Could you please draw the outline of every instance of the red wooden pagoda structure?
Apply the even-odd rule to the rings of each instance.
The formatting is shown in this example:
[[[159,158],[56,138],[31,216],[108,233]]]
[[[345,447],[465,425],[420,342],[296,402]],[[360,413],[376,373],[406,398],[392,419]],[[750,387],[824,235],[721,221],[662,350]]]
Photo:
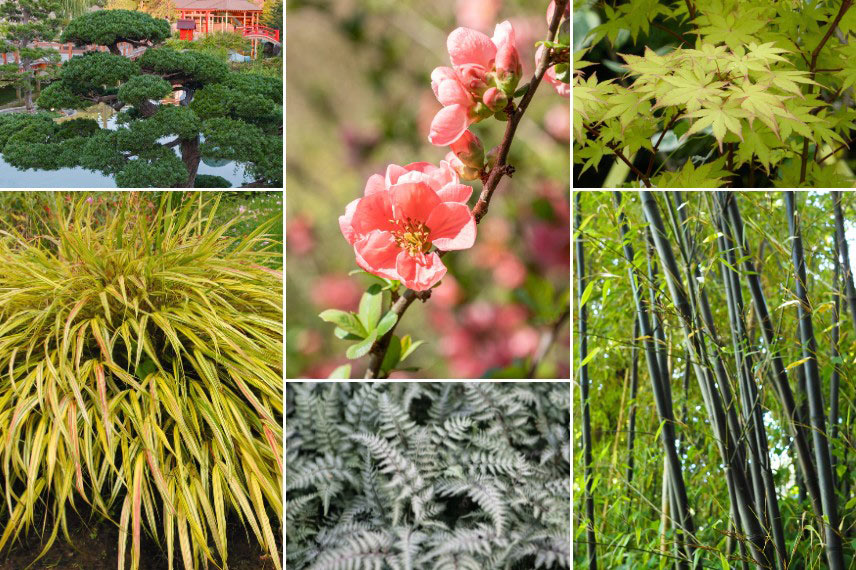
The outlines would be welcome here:
[[[253,57],[256,54],[258,41],[267,41],[281,46],[280,31],[259,24],[263,7],[247,0],[175,0],[177,21],[174,27],[179,33],[181,39],[192,40],[195,35],[203,35],[215,32],[238,32],[252,41]]]

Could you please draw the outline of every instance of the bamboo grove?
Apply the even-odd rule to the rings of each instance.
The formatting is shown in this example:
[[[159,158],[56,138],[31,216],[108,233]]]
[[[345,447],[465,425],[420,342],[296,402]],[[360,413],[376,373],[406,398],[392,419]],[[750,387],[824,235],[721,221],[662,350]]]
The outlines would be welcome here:
[[[640,192],[579,192],[575,197],[575,372],[574,541],[574,568],[856,569],[856,410],[853,378],[856,373],[856,294],[849,250],[856,239],[856,195],[847,193]]]

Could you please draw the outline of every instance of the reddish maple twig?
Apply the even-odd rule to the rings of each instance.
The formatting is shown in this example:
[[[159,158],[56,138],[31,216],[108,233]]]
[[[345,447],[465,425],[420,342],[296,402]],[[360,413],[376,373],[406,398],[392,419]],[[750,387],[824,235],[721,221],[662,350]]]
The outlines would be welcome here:
[[[811,54],[811,60],[809,64],[810,79],[814,80],[817,66],[817,59],[822,49],[829,39],[845,14],[853,4],[853,0],[843,0],[838,12],[836,16],[830,24],[823,38],[818,44]],[[808,138],[804,137],[801,163],[800,178],[800,184],[805,182],[808,160]],[[814,91],[814,86],[810,84],[808,92],[810,96]],[[817,111],[812,111],[813,114]]]
[[[841,150],[845,148],[849,148],[849,145],[856,141],[856,138],[851,138],[851,139],[837,147],[837,148],[816,161],[819,164],[824,162],[828,158],[834,155]]]
[[[506,162],[513,138],[520,122],[547,70],[553,63],[552,48],[546,48],[527,89],[516,108],[510,104],[506,129],[497,156],[496,162],[489,172],[478,200],[473,208],[472,213],[477,224],[487,213],[492,196],[503,176],[511,176],[515,169]],[[374,342],[369,352],[369,365],[364,376],[365,380],[379,377],[382,364],[394,332],[404,313],[417,297],[426,302],[430,295],[430,291],[418,292],[408,289],[395,302],[389,310],[398,316],[394,326],[379,339]],[[564,13],[568,0],[556,0],[552,18],[549,27],[547,41],[553,41]],[[440,251],[441,256],[447,253]]]

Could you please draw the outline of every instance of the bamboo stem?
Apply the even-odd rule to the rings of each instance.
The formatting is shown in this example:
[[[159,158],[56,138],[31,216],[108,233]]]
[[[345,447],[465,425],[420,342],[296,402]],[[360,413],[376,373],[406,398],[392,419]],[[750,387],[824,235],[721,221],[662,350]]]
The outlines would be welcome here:
[[[840,537],[837,532],[838,520],[836,498],[834,491],[828,442],[825,430],[825,416],[817,360],[817,346],[812,323],[812,308],[809,302],[806,286],[806,266],[795,195],[794,191],[785,191],[785,198],[789,232],[792,243],[792,257],[796,281],[795,284],[802,350],[806,379],[812,436],[823,511],[827,561],[831,570],[843,570],[844,566]]]
[[[585,481],[585,506],[587,521],[587,548],[590,570],[597,570],[596,538],[594,528],[594,502],[592,492],[593,479],[592,464],[592,449],[589,390],[588,363],[580,367],[580,386],[582,410]],[[578,232],[575,240],[577,273],[578,280],[577,285],[578,296],[580,362],[585,362],[588,356],[587,335],[587,306],[582,303],[582,296],[587,284],[585,269],[584,250],[582,232]],[[577,192],[575,196],[575,224],[578,229],[582,223],[580,201],[581,193]]]

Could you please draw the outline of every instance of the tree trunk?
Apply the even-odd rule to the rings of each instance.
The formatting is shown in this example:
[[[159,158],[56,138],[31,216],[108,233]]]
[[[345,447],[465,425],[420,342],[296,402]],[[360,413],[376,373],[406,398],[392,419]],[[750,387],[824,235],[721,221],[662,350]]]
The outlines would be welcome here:
[[[838,522],[836,498],[833,485],[829,448],[825,431],[825,416],[818,367],[816,358],[817,346],[812,323],[812,310],[806,290],[806,268],[801,233],[797,216],[796,199],[794,191],[785,191],[785,198],[789,232],[792,243],[792,256],[796,281],[795,284],[802,350],[810,413],[810,421],[823,513],[826,518],[824,522],[827,560],[831,570],[844,570],[840,536],[837,534]]]
[[[181,139],[180,146],[181,157],[188,172],[188,177],[184,187],[189,188],[193,188],[195,184],[195,180],[201,158],[199,147],[200,141],[200,137],[198,135],[192,139]]]
[[[583,427],[582,431],[584,451],[585,505],[587,521],[587,548],[590,570],[597,570],[596,542],[594,528],[594,504],[592,492],[593,483],[591,425],[590,418],[588,364],[584,364],[580,370],[580,381]],[[587,343],[587,308],[582,302],[582,295],[586,287],[585,265],[583,241],[581,231],[575,240],[577,272],[578,279],[577,286],[579,306],[579,332],[580,362],[584,362],[588,356]],[[581,224],[580,192],[575,195],[575,221],[578,228]]]

